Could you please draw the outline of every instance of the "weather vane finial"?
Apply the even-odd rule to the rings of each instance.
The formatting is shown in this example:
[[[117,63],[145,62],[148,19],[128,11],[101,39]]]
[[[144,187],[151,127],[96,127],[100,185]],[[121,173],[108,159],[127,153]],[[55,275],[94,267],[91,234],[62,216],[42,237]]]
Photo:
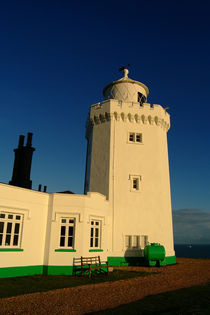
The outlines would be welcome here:
[[[124,77],[128,77],[128,74],[129,72],[127,68],[131,65],[129,64],[125,65],[127,66],[123,66],[119,68],[119,72],[122,71],[124,71]]]

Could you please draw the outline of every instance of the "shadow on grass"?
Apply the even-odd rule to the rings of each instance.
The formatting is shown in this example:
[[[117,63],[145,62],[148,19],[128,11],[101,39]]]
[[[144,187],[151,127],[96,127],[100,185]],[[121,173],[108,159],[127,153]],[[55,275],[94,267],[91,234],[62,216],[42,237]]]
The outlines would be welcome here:
[[[57,275],[59,276],[51,275],[41,275],[20,277],[0,279],[0,298],[7,297],[15,296],[29,293],[40,292],[57,289],[64,288],[73,287],[83,285],[93,284],[110,281],[124,280],[129,278],[140,277],[144,277],[153,273],[149,272],[139,272],[129,271],[115,270],[107,275],[105,274],[93,274],[91,280],[87,277],[75,276]]]
[[[92,314],[102,315],[117,314],[135,315],[136,314],[141,315],[158,314],[167,314],[178,315],[192,314],[196,315],[201,314],[210,314],[210,283],[205,285],[182,289],[157,295],[149,296],[141,300],[118,307],[113,309],[109,309],[102,311],[91,313]]]

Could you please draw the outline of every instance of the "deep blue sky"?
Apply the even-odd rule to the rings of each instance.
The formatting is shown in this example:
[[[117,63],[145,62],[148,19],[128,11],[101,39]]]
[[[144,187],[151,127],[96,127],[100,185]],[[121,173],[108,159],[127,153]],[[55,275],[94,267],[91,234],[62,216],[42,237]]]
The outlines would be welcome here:
[[[9,1],[0,2],[0,149],[0,181],[7,183],[11,179],[14,157],[13,149],[17,147],[19,135],[34,132],[33,145],[36,149],[33,157],[32,172],[33,188],[37,189],[39,183],[47,185],[49,192],[71,190],[77,193],[83,193],[86,145],[85,136],[85,124],[89,106],[103,100],[102,91],[105,85],[121,77],[118,68],[127,63],[131,64],[129,76],[146,84],[150,91],[148,102],[170,107],[171,121],[171,129],[168,134],[172,199],[173,209],[186,208],[195,208],[210,210],[210,136],[210,103],[209,99],[210,83],[210,21],[209,17],[210,7],[209,1],[84,1]]]

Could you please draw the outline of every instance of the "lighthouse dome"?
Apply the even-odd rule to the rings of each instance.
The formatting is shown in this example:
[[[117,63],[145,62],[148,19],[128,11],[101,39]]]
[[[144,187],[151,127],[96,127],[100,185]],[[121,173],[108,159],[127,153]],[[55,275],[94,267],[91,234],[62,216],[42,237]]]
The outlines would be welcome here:
[[[125,67],[124,72],[124,77],[120,79],[109,84],[103,89],[103,93],[105,100],[110,99],[114,99],[127,102],[139,102],[140,104],[141,105],[147,101],[147,97],[149,93],[148,87],[143,84],[143,83],[130,79],[128,76],[129,71]]]

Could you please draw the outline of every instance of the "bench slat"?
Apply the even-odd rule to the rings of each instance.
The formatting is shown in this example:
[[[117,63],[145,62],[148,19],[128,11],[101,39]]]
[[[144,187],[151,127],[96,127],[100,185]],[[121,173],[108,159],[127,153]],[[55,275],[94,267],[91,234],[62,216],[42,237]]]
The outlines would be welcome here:
[[[89,257],[82,257],[82,255],[80,259],[81,263],[81,275],[83,275],[83,271],[89,271],[89,279],[91,276],[91,270],[95,270],[99,269],[102,273],[102,269],[104,268],[107,268],[107,275],[108,273],[108,261],[104,262],[106,261],[101,262],[100,257],[101,256]]]

